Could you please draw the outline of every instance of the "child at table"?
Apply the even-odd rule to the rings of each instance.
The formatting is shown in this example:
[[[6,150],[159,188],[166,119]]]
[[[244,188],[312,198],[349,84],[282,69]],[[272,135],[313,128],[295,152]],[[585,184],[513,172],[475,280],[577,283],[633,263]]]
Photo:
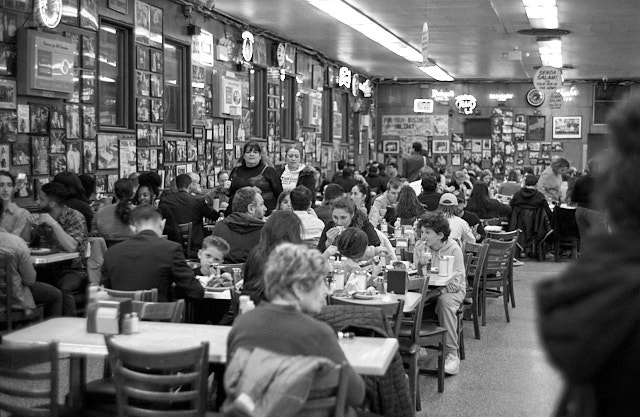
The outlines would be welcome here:
[[[224,258],[230,252],[230,246],[223,238],[216,236],[208,236],[203,241],[202,248],[198,250],[198,255],[200,266],[194,270],[195,275],[208,276],[217,272],[213,267],[222,263]],[[231,280],[231,274],[226,270],[222,275],[228,274]]]
[[[368,245],[368,239],[365,232],[355,227],[349,227],[342,232],[335,240],[335,244],[327,248],[324,253],[325,256],[332,256],[339,252],[341,256],[342,268],[345,273],[345,281],[348,285],[351,274],[357,270],[362,269],[359,263],[365,255]],[[374,262],[372,271],[368,278],[366,286],[375,286],[375,278],[380,275],[382,267],[379,262],[377,264]]]

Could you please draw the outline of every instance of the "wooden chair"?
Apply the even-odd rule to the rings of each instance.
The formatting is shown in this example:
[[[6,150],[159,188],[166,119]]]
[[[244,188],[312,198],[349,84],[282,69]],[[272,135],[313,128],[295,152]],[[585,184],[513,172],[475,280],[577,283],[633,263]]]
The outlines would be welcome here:
[[[476,244],[467,242],[464,249],[465,257],[465,265],[467,281],[467,298],[471,298],[471,302],[466,301],[462,304],[469,304],[474,325],[474,335],[477,340],[481,338],[479,321],[480,309],[480,284],[482,277],[482,273],[488,250],[488,246],[481,244]]]
[[[312,387],[306,402],[300,412],[301,415],[326,415],[321,414],[323,411],[334,417],[345,417],[347,384],[348,376],[346,363],[327,370],[323,375],[317,376],[313,383]]]
[[[22,347],[10,347],[0,344],[0,375],[1,379],[0,388],[0,410],[6,411],[16,416],[55,417],[65,414],[63,408],[58,403],[59,380],[58,343],[54,341],[44,346]],[[38,404],[33,407],[26,404],[40,401],[49,401],[45,404]]]
[[[104,288],[107,293],[108,293],[110,297],[117,298],[121,298],[130,299],[134,301],[158,302],[158,289],[154,288],[149,290],[123,291]]]
[[[420,332],[422,320],[425,295],[427,294],[429,277],[424,278],[410,279],[407,283],[407,291],[419,292],[421,296],[419,304],[413,312],[405,313],[401,323],[400,331],[398,336],[399,346],[399,350],[404,362],[409,367],[409,386],[415,411],[420,411],[421,407],[418,372],[418,359],[420,352]]]
[[[184,321],[185,302],[182,298],[174,302],[150,302],[132,301],[132,310],[138,314],[140,320],[147,321],[168,322],[172,322],[176,323]]]
[[[519,228],[510,232],[487,232],[487,238],[503,241],[515,241],[517,246],[520,232]],[[512,308],[516,308],[513,280],[513,275],[514,259],[512,258],[509,265],[509,277],[508,275],[509,283],[509,297],[511,301]],[[516,251],[514,247],[514,257]]]
[[[202,417],[206,414],[208,390],[207,384],[209,344],[205,343],[193,348],[160,352],[142,352],[120,346],[111,335],[105,337],[116,388],[118,417],[131,416]]]
[[[183,223],[177,225],[182,235],[184,243],[184,250],[186,259],[190,259],[191,255],[192,230],[192,221],[187,223]]]
[[[508,295],[510,291],[509,287],[508,270],[510,262],[512,262],[515,245],[516,241],[509,241],[505,242],[492,239],[486,239],[485,244],[488,245],[486,259],[482,271],[479,290],[480,294],[482,310],[482,325],[486,326],[486,298],[489,297],[497,298],[502,296],[504,305],[505,314],[507,322],[510,322],[508,307]]]
[[[381,308],[385,315],[389,320],[392,326],[393,336],[398,337],[400,329],[404,305],[404,299],[398,299],[394,302],[378,302],[380,303],[375,302],[363,304],[354,302],[349,299],[339,298],[329,298],[330,303],[333,305],[362,305],[366,307]]]
[[[564,249],[570,249],[572,259],[577,259],[580,245],[580,236],[575,217],[576,210],[564,208],[558,206],[554,208],[553,221],[552,227],[554,231],[553,239],[554,257],[555,262],[557,262],[561,252]]]
[[[0,253],[0,306],[5,305],[5,310],[0,313],[0,326],[11,332],[16,324],[20,325],[26,323],[43,320],[43,306],[38,306],[34,309],[14,309],[13,294],[13,284],[8,282],[8,278],[11,267],[16,268],[16,261],[14,257],[8,254],[4,254]]]

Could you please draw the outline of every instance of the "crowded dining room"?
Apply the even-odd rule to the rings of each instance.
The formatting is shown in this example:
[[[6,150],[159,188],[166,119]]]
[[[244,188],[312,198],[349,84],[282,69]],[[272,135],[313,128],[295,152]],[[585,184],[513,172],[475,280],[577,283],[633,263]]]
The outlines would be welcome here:
[[[640,294],[639,215],[640,192],[633,175],[640,161],[640,53],[627,45],[640,44],[640,4],[631,0],[219,0],[0,0],[0,416],[317,417],[571,417],[640,416],[640,398],[637,394],[640,310],[632,300]]]

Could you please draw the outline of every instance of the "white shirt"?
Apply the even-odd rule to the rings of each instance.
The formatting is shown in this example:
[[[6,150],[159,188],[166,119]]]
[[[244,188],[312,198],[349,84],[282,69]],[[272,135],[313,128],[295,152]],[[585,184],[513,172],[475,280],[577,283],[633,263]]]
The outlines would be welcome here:
[[[461,218],[457,216],[452,217],[448,218],[449,224],[451,230],[449,238],[456,241],[462,245],[466,242],[476,243],[475,237],[469,225],[466,221]]]
[[[294,212],[300,219],[302,223],[302,232],[301,236],[302,240],[308,240],[315,239],[319,240],[323,230],[325,226],[324,222],[317,217],[314,211],[311,215],[308,211],[296,210]]]

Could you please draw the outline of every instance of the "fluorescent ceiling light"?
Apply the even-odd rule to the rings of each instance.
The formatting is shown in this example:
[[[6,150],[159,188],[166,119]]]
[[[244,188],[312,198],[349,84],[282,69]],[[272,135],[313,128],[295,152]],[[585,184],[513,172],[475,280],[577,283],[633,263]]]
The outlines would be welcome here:
[[[307,0],[307,2],[317,8],[343,23],[358,31],[367,37],[383,46],[389,50],[406,59],[413,62],[422,62],[422,55],[420,51],[408,44],[349,4],[341,0]]]
[[[553,15],[538,19],[529,19],[531,27],[535,29],[557,29],[559,26],[557,16]]]
[[[432,65],[428,66],[420,66],[419,69],[436,80],[446,82],[450,82],[454,81],[454,78],[441,68],[437,65]]]
[[[556,0],[522,0],[523,3],[525,7],[543,7],[556,6]]]
[[[557,6],[551,6],[547,7],[525,7],[525,11],[529,19],[543,19],[552,16],[557,16]]]
[[[562,49],[561,39],[552,39],[550,40],[542,40],[537,42],[538,46],[539,52],[543,66],[551,66],[557,68],[563,68]]]

